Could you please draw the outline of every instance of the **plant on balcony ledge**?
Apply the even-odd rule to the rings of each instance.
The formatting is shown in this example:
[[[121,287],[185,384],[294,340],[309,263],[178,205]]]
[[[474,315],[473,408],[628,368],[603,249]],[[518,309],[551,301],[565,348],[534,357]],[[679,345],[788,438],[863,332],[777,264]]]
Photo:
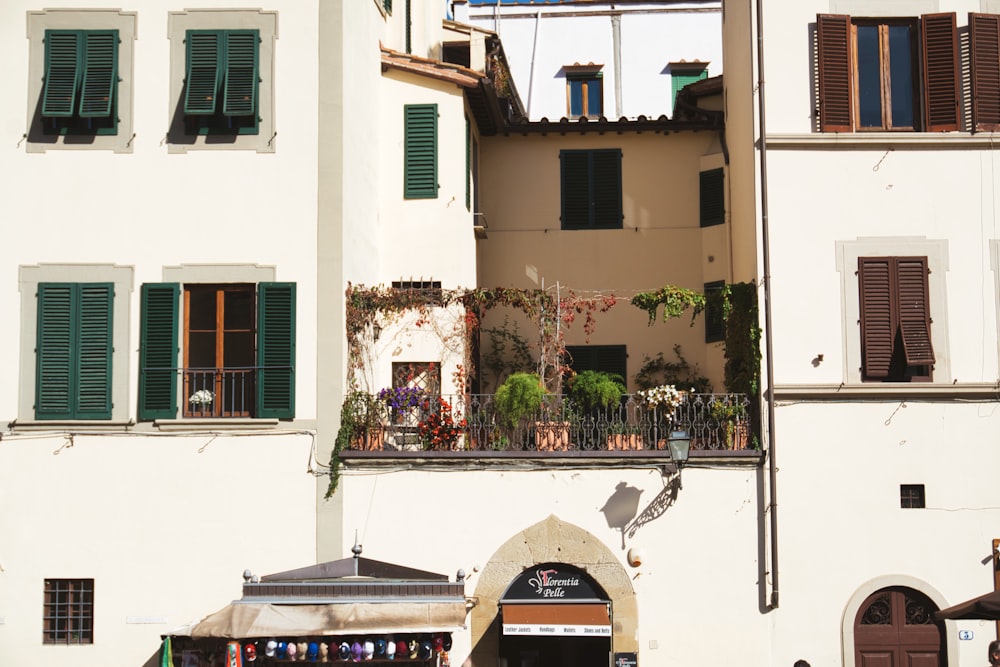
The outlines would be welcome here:
[[[620,375],[600,371],[586,370],[579,373],[569,381],[570,396],[576,406],[586,412],[612,408],[618,406],[625,391],[624,380]]]
[[[541,407],[546,391],[538,375],[531,373],[520,372],[511,374],[497,390],[494,397],[494,401],[497,413],[501,419],[502,425],[512,430],[516,428],[526,416],[537,414]]]
[[[411,416],[413,412],[426,398],[426,392],[416,387],[410,386],[402,386],[400,387],[387,387],[380,390],[377,397],[389,410],[391,415],[397,423],[402,423],[407,416]]]
[[[467,420],[463,418],[456,422],[451,404],[441,397],[437,397],[437,410],[432,409],[429,399],[424,401],[423,410],[428,416],[418,424],[418,432],[425,449],[444,451],[455,450],[467,427]]]

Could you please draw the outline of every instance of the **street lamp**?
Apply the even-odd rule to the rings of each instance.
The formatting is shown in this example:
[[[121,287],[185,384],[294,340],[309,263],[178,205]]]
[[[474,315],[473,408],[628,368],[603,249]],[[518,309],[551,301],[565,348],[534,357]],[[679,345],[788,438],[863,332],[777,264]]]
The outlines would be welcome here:
[[[682,489],[681,470],[682,466],[688,461],[691,441],[689,432],[685,430],[672,430],[668,442],[668,446],[672,462],[677,466],[679,489]]]

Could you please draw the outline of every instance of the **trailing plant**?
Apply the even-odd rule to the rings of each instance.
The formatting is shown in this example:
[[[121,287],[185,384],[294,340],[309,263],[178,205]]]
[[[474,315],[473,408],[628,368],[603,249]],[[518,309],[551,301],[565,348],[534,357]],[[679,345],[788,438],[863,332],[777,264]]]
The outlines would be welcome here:
[[[760,427],[759,411],[760,369],[761,364],[760,339],[761,331],[759,325],[757,287],[754,283],[738,283],[724,286],[722,291],[723,297],[724,316],[726,324],[725,359],[725,383],[727,391],[746,394],[750,402],[749,411],[753,436],[753,448],[759,448],[758,434]]]
[[[692,309],[692,327],[697,315],[704,311],[706,302],[704,294],[696,291],[671,285],[666,285],[659,290],[640,292],[633,296],[631,300],[631,304],[647,312],[650,326],[656,321],[659,309],[662,305],[662,320],[665,322],[672,318],[680,317],[687,309]]]
[[[590,370],[584,370],[569,380],[570,396],[574,404],[586,412],[591,412],[599,409],[619,406],[622,396],[626,391],[624,380],[620,375],[605,372]]]
[[[538,374],[518,372],[511,374],[497,390],[494,396],[495,407],[503,425],[511,429],[516,428],[523,418],[536,413],[540,410],[546,391]]]
[[[382,412],[375,398],[365,392],[352,391],[346,396],[341,408],[341,422],[334,444],[329,465],[330,470],[329,475],[330,479],[325,497],[330,498],[336,491],[339,484],[340,474],[340,454],[344,449],[348,449],[360,438],[382,423]]]
[[[713,393],[713,385],[707,377],[701,374],[698,365],[689,363],[683,355],[680,344],[674,344],[673,351],[676,361],[668,361],[660,351],[654,358],[644,354],[643,363],[639,370],[634,377],[635,384],[641,389],[648,389],[661,385],[672,385],[689,390],[693,393]]]

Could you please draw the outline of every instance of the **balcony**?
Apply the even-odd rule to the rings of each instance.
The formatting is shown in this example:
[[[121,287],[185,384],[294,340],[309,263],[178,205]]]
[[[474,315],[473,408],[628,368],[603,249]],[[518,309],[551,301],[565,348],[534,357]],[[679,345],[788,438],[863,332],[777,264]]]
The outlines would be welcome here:
[[[350,438],[342,447],[346,450],[380,452],[422,451],[451,452],[620,452],[622,456],[641,451],[667,451],[667,441],[673,431],[685,431],[690,435],[692,451],[746,451],[754,448],[750,419],[750,401],[745,394],[685,394],[682,403],[670,414],[661,409],[648,407],[639,395],[625,395],[617,407],[587,411],[580,410],[567,396],[549,394],[540,410],[510,426],[496,411],[493,395],[435,396],[421,400],[418,406],[393,411],[371,394],[356,393],[349,396],[342,415],[342,425],[350,427]]]

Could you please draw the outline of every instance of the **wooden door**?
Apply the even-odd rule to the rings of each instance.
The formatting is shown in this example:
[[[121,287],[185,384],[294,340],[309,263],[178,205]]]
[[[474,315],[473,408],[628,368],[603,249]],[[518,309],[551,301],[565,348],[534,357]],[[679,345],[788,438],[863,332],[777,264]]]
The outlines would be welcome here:
[[[880,590],[868,597],[862,605],[855,620],[855,663],[857,667],[947,667],[943,628],[933,620],[933,612],[939,608],[924,595],[910,588],[895,587]]]

